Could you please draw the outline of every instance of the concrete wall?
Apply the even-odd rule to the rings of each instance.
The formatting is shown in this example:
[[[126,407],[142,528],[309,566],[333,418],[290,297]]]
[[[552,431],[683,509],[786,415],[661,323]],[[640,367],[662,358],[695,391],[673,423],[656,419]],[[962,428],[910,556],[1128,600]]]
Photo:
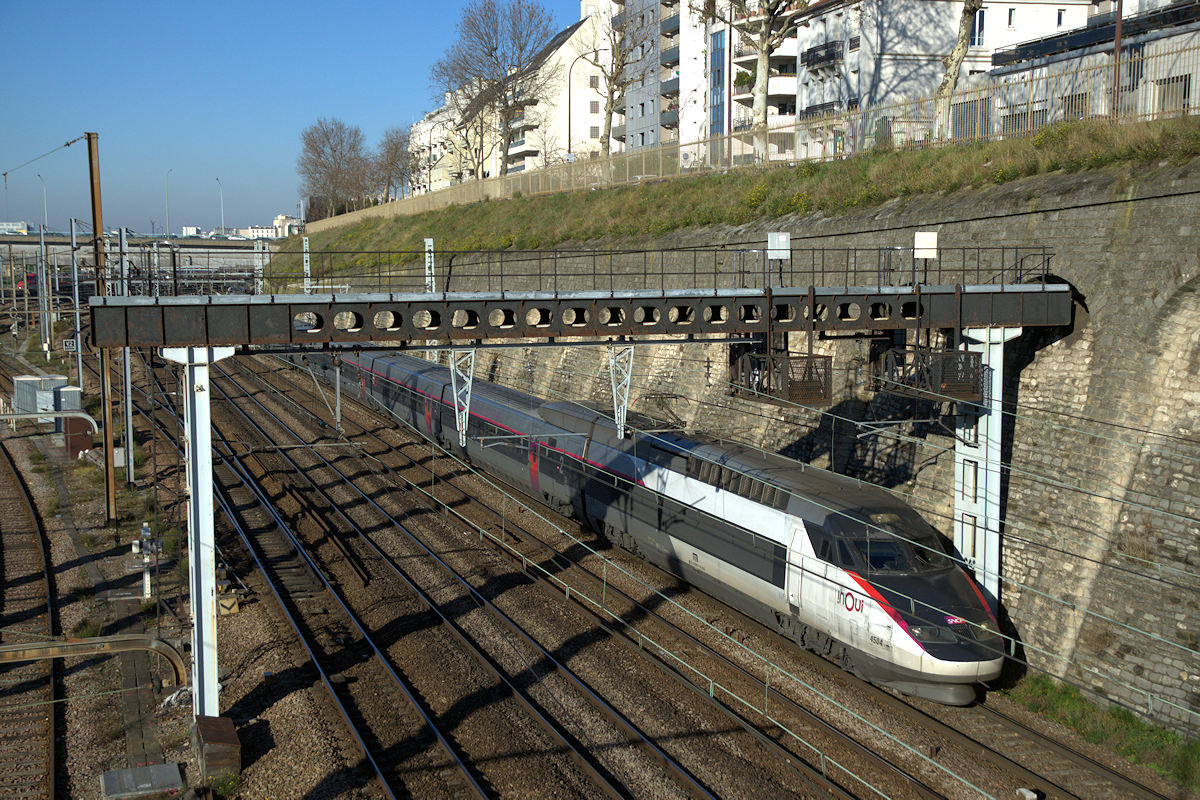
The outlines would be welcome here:
[[[1073,328],[1030,330],[1008,346],[1008,399],[1016,402],[1004,543],[1002,601],[1029,662],[1185,731],[1200,731],[1200,537],[1197,519],[1200,502],[1200,275],[1200,172],[1193,165],[1152,169],[1132,177],[1114,172],[1051,176],[940,197],[910,199],[854,216],[791,218],[770,228],[791,230],[795,247],[861,248],[911,246],[913,230],[938,230],[942,247],[1044,245],[1054,249],[1053,272],[1078,290],[1081,301]],[[834,418],[798,408],[785,409],[728,396],[726,382],[727,345],[682,344],[638,349],[633,409],[688,423],[911,492],[914,503],[947,533],[953,502],[953,439],[923,404],[872,391],[868,376],[869,343],[845,341],[819,348],[836,356]],[[603,348],[491,352],[482,355],[476,372],[556,398],[611,402]],[[739,227],[676,235],[651,243],[659,248],[718,241],[762,244],[766,228]],[[854,420],[907,418],[891,434],[858,438]],[[806,342],[794,337],[791,349],[804,351]]]

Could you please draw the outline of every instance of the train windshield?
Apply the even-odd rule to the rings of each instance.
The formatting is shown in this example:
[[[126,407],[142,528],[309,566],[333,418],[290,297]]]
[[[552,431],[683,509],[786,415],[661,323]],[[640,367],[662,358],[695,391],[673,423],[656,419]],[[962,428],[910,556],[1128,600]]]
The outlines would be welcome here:
[[[936,531],[915,511],[905,510],[868,513],[863,520],[842,518],[835,525],[851,541],[859,559],[871,574],[893,574],[938,571],[948,568],[952,563],[942,547]]]

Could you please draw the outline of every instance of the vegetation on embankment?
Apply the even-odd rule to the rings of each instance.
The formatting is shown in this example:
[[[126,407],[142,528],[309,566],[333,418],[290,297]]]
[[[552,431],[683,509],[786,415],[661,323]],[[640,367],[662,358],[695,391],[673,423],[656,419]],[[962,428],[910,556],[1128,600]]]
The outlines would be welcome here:
[[[1190,791],[1200,791],[1200,740],[1189,740],[1172,731],[1148,723],[1127,710],[1115,705],[1106,706],[1090,701],[1077,689],[1040,673],[1027,676],[1006,693],[1028,709],[1073,729],[1088,742],[1103,746],[1127,758],[1132,762],[1143,764],[1172,779]]]
[[[408,251],[377,260],[397,264],[419,260],[424,238],[433,237],[440,251],[534,249],[599,239],[615,240],[662,235],[687,228],[725,224],[740,225],[811,212],[838,214],[868,208],[893,199],[928,194],[947,194],[962,188],[1005,183],[1028,176],[1120,166],[1132,171],[1165,162],[1180,163],[1200,156],[1200,116],[1117,127],[1100,121],[1071,122],[1048,127],[1032,137],[926,150],[877,152],[843,160],[685,177],[633,186],[458,205],[407,217],[375,218],[317,233],[309,238],[312,251],[344,251],[348,255],[323,262],[337,270],[379,263],[350,253]],[[282,245],[282,253],[298,253],[300,237],[293,237]],[[275,269],[296,269],[298,260],[285,257],[275,261]]]

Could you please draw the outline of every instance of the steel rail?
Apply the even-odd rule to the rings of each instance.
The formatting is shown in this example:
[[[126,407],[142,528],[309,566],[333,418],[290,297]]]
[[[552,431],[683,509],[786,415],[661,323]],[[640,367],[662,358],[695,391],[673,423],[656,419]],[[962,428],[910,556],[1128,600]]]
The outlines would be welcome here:
[[[29,525],[36,542],[36,549],[40,563],[41,582],[44,596],[45,638],[54,637],[54,601],[52,575],[48,550],[48,541],[38,513],[36,503],[7,448],[0,442],[0,472],[4,473],[0,480],[11,485],[15,492],[8,495],[10,501],[16,499],[27,515]],[[53,800],[57,795],[58,745],[56,731],[59,712],[56,695],[59,673],[56,660],[48,658],[45,662],[45,738],[44,742],[45,762],[45,774],[42,780],[47,800]],[[7,550],[12,543],[7,535],[0,546]],[[6,551],[0,557],[0,564],[11,561]],[[12,724],[17,724],[17,715],[5,715]],[[7,596],[4,603],[4,617],[9,615]],[[21,743],[11,742],[10,747],[19,748]],[[6,594],[15,587],[5,586]],[[35,620],[29,619],[28,624],[35,624]]]
[[[945,796],[880,753],[874,751],[811,710],[804,707],[739,664],[637,600],[632,596],[579,562],[569,560],[540,537],[511,520],[507,520],[507,530],[515,532],[537,546],[557,567],[572,567],[581,571],[596,584],[604,587],[608,598],[613,596],[630,604],[633,611],[666,627],[671,634],[696,647],[744,680],[752,681],[765,694],[824,733],[833,737],[859,755],[883,767],[885,771],[906,782],[921,797],[940,798]],[[613,625],[614,614],[605,606],[606,615],[596,612],[589,603],[579,601],[579,591],[574,592],[564,583],[539,579],[538,583],[591,615],[610,632],[639,652],[653,657],[691,689],[699,689],[706,700],[717,704],[716,699],[672,664],[646,649],[644,637],[631,635],[622,628]],[[434,497],[426,488],[395,473],[383,464],[385,469],[465,524],[477,526],[476,522],[464,516],[457,508]],[[495,549],[524,565],[527,561],[501,546]],[[782,758],[792,754],[768,738],[764,744],[773,749],[779,749]],[[761,735],[758,727],[737,712],[721,706],[754,728],[752,734]],[[416,461],[411,461],[413,466],[434,473]],[[523,571],[529,575],[527,567],[523,566]],[[468,498],[468,493],[457,487]]]
[[[266,582],[285,618],[291,626],[317,672],[334,706],[341,716],[364,757],[371,766],[384,792],[394,800],[397,796],[336,688],[329,672],[325,669],[284,596],[269,576]],[[224,454],[218,454],[220,461],[213,469],[229,469],[235,478],[230,484],[239,483],[253,493],[280,529],[290,539],[298,555],[307,562],[317,578],[330,590],[330,585],[321,571],[315,567],[305,550],[301,547],[275,509],[251,480],[244,480]],[[485,798],[487,794],[463,764],[442,733],[417,702],[409,687],[395,675],[386,661],[381,659],[381,664],[392,674],[400,688],[408,697],[413,708],[424,720],[431,732],[466,779],[476,797]],[[265,577],[274,573],[260,556],[258,548],[253,545],[252,538],[240,523],[224,483],[217,481],[216,498],[227,518],[244,543],[249,554]],[[166,425],[156,418],[147,416],[182,457],[183,451]],[[148,392],[142,393],[154,406],[174,416],[174,411]],[[359,624],[336,594],[330,591],[330,596],[343,607],[352,623]],[[151,369],[146,365],[157,385],[161,385]],[[218,438],[224,443],[224,437],[217,431]]]
[[[1033,728],[990,705],[984,703],[977,706],[980,712],[1016,731],[1021,735],[1037,742],[1038,746],[1051,750],[1060,756],[1095,774],[1099,774],[1117,786],[1126,796],[1142,798],[1146,800],[1169,800],[1166,796],[1135,780],[1073,749],[1059,741]],[[1067,792],[1065,788],[1059,787],[1058,791]]]
[[[602,629],[617,636],[617,640],[623,644],[632,644],[631,649],[643,656],[651,659],[654,664],[665,671],[667,675],[680,681],[689,690],[698,692],[702,699],[724,714],[729,716],[748,733],[792,768],[798,770],[798,774],[806,781],[814,779],[828,783],[830,789],[840,796],[848,797],[853,796],[840,787],[827,775],[808,764],[798,767],[795,761],[799,756],[783,748],[767,735],[763,734],[755,724],[727,706],[715,701],[713,697],[700,690],[696,683],[689,680],[677,670],[652,653],[647,652],[644,646],[645,639],[637,640],[612,627],[612,617],[603,617],[592,612],[585,604],[577,603],[577,607],[594,617]],[[519,553],[510,552],[499,546],[496,550],[520,565],[523,574],[541,588],[545,589],[548,581],[538,580],[536,574],[530,574],[527,557]],[[389,474],[422,493],[437,503],[423,488],[397,474],[384,464],[380,464]],[[443,505],[447,511],[465,524],[477,528],[477,524],[462,516],[456,509]],[[902,771],[898,773],[916,787],[923,786],[920,782]],[[921,796],[936,797],[943,796],[925,786]],[[872,761],[880,757],[863,747],[863,751]],[[360,490],[354,487],[363,499],[374,505],[374,501]],[[565,594],[567,600],[571,600],[571,590],[567,588]],[[552,555],[557,556],[553,549],[543,544]],[[706,646],[689,636],[697,644],[708,649]],[[304,413],[311,413],[302,407],[296,406]],[[810,713],[797,706],[802,714]],[[642,607],[648,615],[657,616]],[[783,700],[790,703],[784,696],[778,696]],[[805,775],[805,769],[813,770]],[[425,547],[423,543],[418,542],[418,546]],[[326,459],[318,454],[319,459]],[[560,597],[564,594],[557,592]],[[532,534],[525,533],[532,538]]]
[[[666,626],[671,633],[682,638],[742,677],[755,683],[766,694],[825,733],[834,737],[860,755],[882,766],[888,772],[904,781],[921,796],[934,798],[944,796],[896,764],[801,705],[726,656],[663,617],[582,564],[565,558],[558,551],[535,534],[509,520],[503,523],[538,546],[558,567],[569,566],[577,568],[598,584],[632,605],[637,612]],[[595,617],[609,632],[634,645],[634,649],[643,655],[651,655],[644,647],[645,637],[633,637],[612,625],[614,614],[606,608],[607,616],[597,614],[573,592],[565,583],[560,587],[556,581],[538,580],[557,594]],[[378,462],[383,469],[465,524],[478,528],[478,523],[464,516],[457,508],[436,498],[423,486],[397,473],[370,454],[365,454]],[[719,706],[723,712],[733,714],[743,727],[750,726],[752,735],[761,735],[758,727],[727,706],[721,705],[712,697],[702,692],[705,700]],[[496,551],[521,563],[523,573],[537,581],[537,574],[531,574],[524,555],[511,552],[506,546],[495,546]],[[670,663],[654,657],[668,672],[691,689],[698,685]],[[785,759],[796,756],[768,737],[763,743]],[[397,452],[373,432],[358,424],[363,434],[373,438],[392,453]],[[435,477],[433,471],[410,458],[412,464]],[[311,392],[297,386],[300,390],[315,398]],[[471,496],[460,488],[454,487],[466,496]],[[812,748],[811,744],[800,738],[801,742]],[[310,412],[297,405],[305,414]],[[821,771],[821,779],[828,779]]]
[[[693,797],[714,798],[713,794],[685,768],[663,751],[639,728],[605,701],[582,680],[538,643],[517,623],[486,599],[439,556],[422,543],[403,523],[393,517],[351,481],[344,481],[380,514],[405,535],[478,602],[514,633],[536,649],[542,659],[579,690],[588,701],[609,720],[620,727],[676,777],[684,790]],[[503,669],[471,639],[469,634],[455,621],[443,613],[438,604],[356,523],[338,509],[340,514],[358,535],[427,606],[442,619],[477,659],[525,705],[531,716],[567,747],[583,765],[585,770],[612,796],[619,797],[625,794],[598,773],[572,741],[574,737],[537,709],[536,704],[504,674]],[[325,496],[332,507],[339,508],[284,451],[278,454],[293,465],[299,475],[303,475],[317,492]],[[247,392],[247,397],[301,442],[302,437]],[[314,455],[339,476],[340,471],[314,450]],[[236,383],[223,368],[219,368],[228,379]],[[242,410],[243,416],[253,424],[248,415]]]

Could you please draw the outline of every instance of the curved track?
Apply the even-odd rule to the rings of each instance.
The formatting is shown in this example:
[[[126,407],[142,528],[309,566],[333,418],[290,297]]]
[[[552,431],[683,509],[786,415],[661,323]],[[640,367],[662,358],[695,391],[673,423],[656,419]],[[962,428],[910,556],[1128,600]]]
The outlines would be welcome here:
[[[0,445],[0,557],[3,581],[0,597],[0,644],[22,644],[49,639],[54,635],[52,587],[46,551],[47,544],[35,506],[6,448]],[[22,800],[26,798],[54,798],[56,789],[56,678],[54,660],[43,660],[0,666],[0,796]]]

